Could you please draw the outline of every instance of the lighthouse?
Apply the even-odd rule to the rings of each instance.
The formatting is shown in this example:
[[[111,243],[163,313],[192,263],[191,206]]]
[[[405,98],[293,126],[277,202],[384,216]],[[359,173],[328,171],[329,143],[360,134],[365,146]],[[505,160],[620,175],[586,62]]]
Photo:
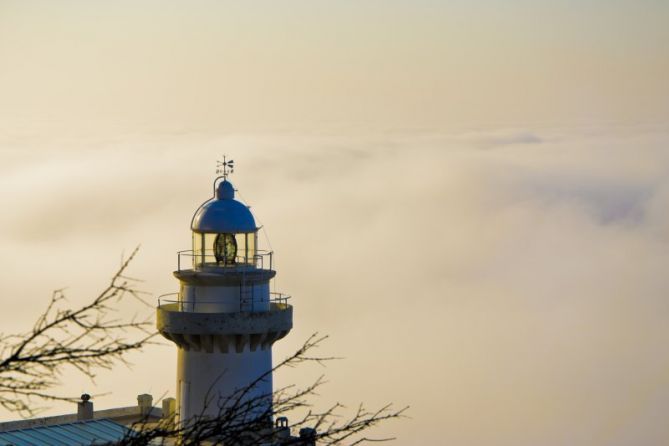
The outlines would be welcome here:
[[[273,268],[272,253],[258,248],[258,227],[249,207],[236,199],[236,190],[228,179],[231,162],[223,160],[223,175],[214,181],[214,196],[196,210],[191,222],[192,249],[178,252],[177,270],[173,272],[180,285],[176,298],[170,301],[161,300],[157,310],[157,329],[163,336],[177,345],[177,415],[182,425],[202,417],[218,417],[226,410],[237,410],[243,420],[270,424],[272,420],[272,344],[287,335],[292,327],[292,306],[287,303],[287,296],[270,292],[270,283],[276,273]]]

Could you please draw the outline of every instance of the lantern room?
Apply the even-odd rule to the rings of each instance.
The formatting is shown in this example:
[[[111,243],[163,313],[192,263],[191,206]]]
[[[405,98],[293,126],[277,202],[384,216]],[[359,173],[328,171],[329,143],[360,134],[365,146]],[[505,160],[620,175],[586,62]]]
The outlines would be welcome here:
[[[227,179],[222,179],[215,188],[215,196],[203,204],[194,214],[191,225],[193,233],[193,268],[201,270],[216,268],[234,268],[255,266],[256,260],[257,234],[258,229],[253,216],[248,207],[235,199],[235,190],[233,186]]]

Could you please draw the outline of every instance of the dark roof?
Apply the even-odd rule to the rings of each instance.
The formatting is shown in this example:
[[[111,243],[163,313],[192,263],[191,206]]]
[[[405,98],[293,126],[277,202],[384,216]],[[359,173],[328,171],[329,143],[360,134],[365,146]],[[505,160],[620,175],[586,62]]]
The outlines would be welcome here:
[[[0,446],[40,446],[47,445],[58,446],[99,445],[121,440],[128,431],[127,427],[107,419],[100,419],[55,425],[30,428],[4,432],[0,432]]]

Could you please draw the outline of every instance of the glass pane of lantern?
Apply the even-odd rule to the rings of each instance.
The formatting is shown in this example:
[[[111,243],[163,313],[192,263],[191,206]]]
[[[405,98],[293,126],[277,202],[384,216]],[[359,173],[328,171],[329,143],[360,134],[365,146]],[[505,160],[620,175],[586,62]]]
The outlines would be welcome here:
[[[239,233],[235,235],[237,247],[237,260],[236,258],[237,263],[244,263],[244,264],[248,263],[247,259],[246,244],[246,233]]]
[[[214,242],[214,255],[216,263],[220,265],[221,264],[229,266],[235,265],[237,262],[237,242],[234,233],[220,233],[216,235]]]
[[[193,232],[193,244],[192,248],[193,252],[193,259],[192,257],[193,267],[195,268],[204,263],[204,255],[205,253],[203,249],[204,245],[204,235],[199,233]]]
[[[214,233],[204,233],[204,245],[205,249],[204,256],[204,263],[209,264],[216,264],[215,249],[215,244],[216,238],[218,234]]]
[[[248,256],[248,260],[249,264],[255,265],[256,245],[256,243],[257,233],[253,232],[255,233],[248,233],[247,236]]]

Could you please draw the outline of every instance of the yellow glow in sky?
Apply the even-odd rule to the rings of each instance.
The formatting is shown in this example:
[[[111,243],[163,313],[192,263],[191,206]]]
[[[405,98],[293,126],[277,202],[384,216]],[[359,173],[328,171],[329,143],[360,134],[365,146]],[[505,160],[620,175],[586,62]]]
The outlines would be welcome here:
[[[276,384],[307,383],[324,373],[330,382],[319,403],[411,406],[409,419],[380,428],[378,436],[396,436],[398,445],[592,446],[669,445],[669,376],[667,311],[669,222],[669,3],[663,0],[469,1],[136,1],[0,1],[0,259],[3,333],[26,331],[54,289],[65,287],[73,305],[94,295],[117,267],[120,254],[143,244],[131,271],[154,296],[176,291],[176,251],[191,247],[191,214],[210,195],[216,160],[225,152],[237,161],[233,181],[268,234],[277,268],[276,288],[293,296],[295,329],[275,347],[275,358],[286,356],[315,331],[332,336],[323,354],[346,357],[325,369],[297,370],[276,377]],[[94,399],[97,408],[131,405],[137,394],[174,395],[176,351],[168,342],[131,357],[134,366],[101,373],[94,384],[73,373],[63,377],[62,394],[111,393]],[[48,414],[70,411],[70,406],[54,406]]]
[[[125,125],[133,128],[196,129],[320,128],[346,125],[413,128],[447,128],[484,125],[563,124],[591,124],[595,122],[657,121],[668,117],[669,59],[667,53],[669,6],[661,1],[501,2],[370,1],[312,2],[195,2],[123,1],[108,3],[69,0],[62,2],[36,1],[0,1],[0,115],[4,122],[62,121],[65,127]]]

